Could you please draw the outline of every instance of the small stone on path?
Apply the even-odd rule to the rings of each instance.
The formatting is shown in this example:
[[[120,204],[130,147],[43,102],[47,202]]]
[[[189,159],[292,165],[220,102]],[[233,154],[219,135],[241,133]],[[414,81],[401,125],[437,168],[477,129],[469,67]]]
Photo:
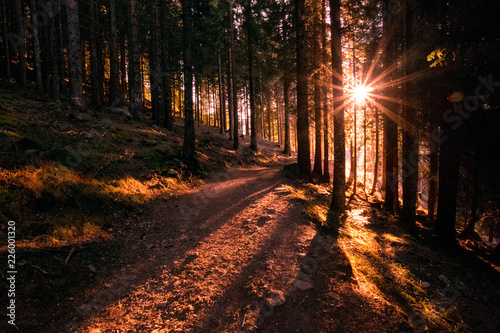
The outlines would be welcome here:
[[[314,288],[314,287],[313,283],[309,281],[299,280],[298,279],[294,281],[294,286],[298,289],[302,291],[306,291]]]
[[[421,288],[425,289],[430,287],[432,285],[428,282],[422,282],[421,284]]]
[[[271,290],[269,297],[266,300],[266,304],[270,307],[277,307],[282,305],[285,303],[286,299],[283,292],[281,291],[275,290]]]

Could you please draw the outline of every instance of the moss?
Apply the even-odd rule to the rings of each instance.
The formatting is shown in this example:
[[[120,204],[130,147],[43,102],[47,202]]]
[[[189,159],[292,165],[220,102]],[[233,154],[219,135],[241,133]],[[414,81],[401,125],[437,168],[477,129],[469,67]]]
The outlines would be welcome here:
[[[17,120],[15,116],[8,110],[0,104],[0,128],[3,129],[10,128],[16,124]]]

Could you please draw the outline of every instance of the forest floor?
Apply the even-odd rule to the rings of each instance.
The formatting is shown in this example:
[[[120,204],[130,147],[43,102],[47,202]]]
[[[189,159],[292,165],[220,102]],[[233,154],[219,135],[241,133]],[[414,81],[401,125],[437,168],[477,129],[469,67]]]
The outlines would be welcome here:
[[[274,143],[259,140],[261,151],[257,153],[247,150],[248,138],[243,138],[239,153],[231,149],[231,142],[214,128],[196,125],[198,155],[203,171],[196,178],[188,174],[180,159],[182,128],[179,118],[172,133],[146,123],[140,124],[129,121],[124,110],[109,110],[102,114],[74,112],[66,105],[29,92],[0,89],[0,210],[2,257],[6,257],[5,225],[8,220],[16,220],[16,261],[18,273],[16,283],[17,329],[7,324],[5,315],[0,322],[1,331],[42,332],[366,332],[458,331],[491,332],[500,330],[500,268],[470,250],[448,252],[413,238],[402,230],[394,217],[382,210],[375,199],[352,201],[347,220],[335,238],[321,232],[331,194],[329,184],[304,182],[282,168],[294,161],[294,157],[285,157]],[[6,272],[1,270],[2,302],[6,298]]]

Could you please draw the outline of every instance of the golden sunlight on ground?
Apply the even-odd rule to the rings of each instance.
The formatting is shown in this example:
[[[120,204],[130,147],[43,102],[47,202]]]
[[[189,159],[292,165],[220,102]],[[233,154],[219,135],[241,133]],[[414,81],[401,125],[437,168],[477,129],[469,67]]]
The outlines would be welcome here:
[[[452,309],[447,305],[435,300],[437,295],[430,294],[425,289],[426,285],[415,276],[409,268],[405,267],[405,247],[411,242],[412,247],[417,247],[425,251],[423,247],[411,240],[410,236],[399,230],[396,220],[389,216],[372,216],[372,212],[368,205],[360,204],[349,211],[349,215],[339,239],[339,246],[345,253],[352,267],[353,273],[358,285],[357,291],[367,299],[375,303],[383,303],[402,313],[406,313],[416,328],[423,329],[429,326],[451,327],[447,317]]]
[[[239,325],[254,325],[259,316],[248,297],[266,297],[270,290],[289,290],[299,271],[296,250],[297,244],[306,249],[317,231],[309,224],[290,228],[289,220],[300,221],[301,211],[300,204],[291,196],[288,188],[279,186],[274,180],[275,172],[259,171],[235,182],[230,180],[217,184],[217,193],[206,192],[214,206],[204,209],[211,214],[205,217],[205,211],[201,211],[189,225],[193,230],[184,230],[183,243],[185,254],[175,257],[173,261],[159,259],[157,263],[161,268],[157,274],[150,275],[144,283],[134,286],[129,295],[104,308],[101,313],[90,321],[85,331],[91,328],[96,332],[112,329],[126,331],[132,327],[139,330],[158,330],[162,332],[202,331],[212,329],[221,329],[219,322],[230,319],[235,326],[231,328],[237,330]],[[267,185],[261,189],[254,184],[254,179],[268,178]],[[232,195],[232,200],[219,208],[217,202],[225,200],[234,190],[241,193]],[[242,191],[249,192],[249,195],[240,196]],[[162,256],[157,251],[155,256]],[[176,246],[169,251],[175,251]]]

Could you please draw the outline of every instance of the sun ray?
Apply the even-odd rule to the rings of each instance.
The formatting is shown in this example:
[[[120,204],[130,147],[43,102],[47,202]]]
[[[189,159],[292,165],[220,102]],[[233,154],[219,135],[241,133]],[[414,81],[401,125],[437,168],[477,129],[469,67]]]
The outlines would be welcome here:
[[[416,133],[416,127],[396,113],[390,110],[386,107],[374,99],[368,96],[367,98],[370,103],[371,104],[375,106],[389,117],[389,118],[395,122],[405,130],[411,133]]]

